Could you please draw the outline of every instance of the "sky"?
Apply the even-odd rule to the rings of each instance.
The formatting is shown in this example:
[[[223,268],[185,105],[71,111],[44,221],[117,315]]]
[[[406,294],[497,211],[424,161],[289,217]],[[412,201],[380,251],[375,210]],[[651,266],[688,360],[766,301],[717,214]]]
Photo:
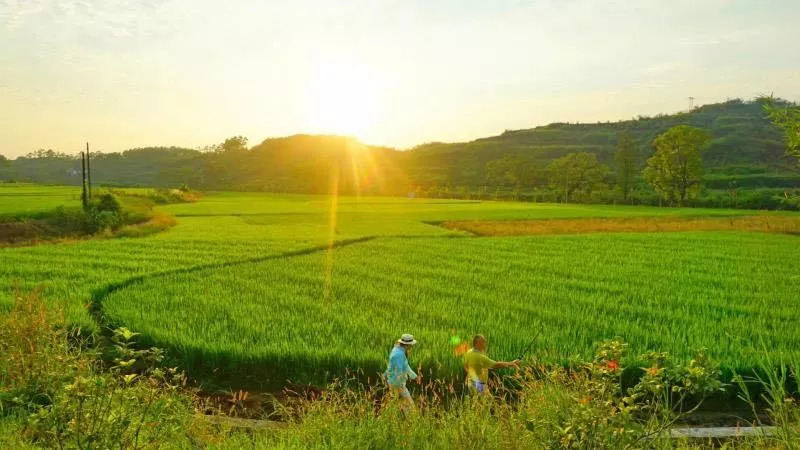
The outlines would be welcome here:
[[[406,148],[429,141],[463,141],[553,122],[612,121],[689,109],[691,96],[695,105],[771,94],[794,101],[800,100],[800,53],[796,31],[800,18],[800,0],[307,0],[265,1],[225,0],[0,0],[0,153],[12,158],[43,147],[74,154],[89,141],[95,150],[118,151],[134,147],[172,145],[195,148],[220,142],[231,135],[244,135],[255,145],[266,138],[301,133],[330,133],[354,135],[366,143]]]

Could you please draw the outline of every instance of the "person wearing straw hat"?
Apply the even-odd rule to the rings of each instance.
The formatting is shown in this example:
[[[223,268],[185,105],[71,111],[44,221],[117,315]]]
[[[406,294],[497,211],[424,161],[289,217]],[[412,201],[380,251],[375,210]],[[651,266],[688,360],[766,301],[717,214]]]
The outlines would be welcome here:
[[[406,381],[416,379],[417,375],[411,368],[408,362],[408,357],[413,347],[417,342],[411,334],[403,334],[397,341],[390,353],[387,370],[384,374],[391,393],[402,400],[401,408],[405,414],[414,409],[414,404],[411,395],[406,386]]]

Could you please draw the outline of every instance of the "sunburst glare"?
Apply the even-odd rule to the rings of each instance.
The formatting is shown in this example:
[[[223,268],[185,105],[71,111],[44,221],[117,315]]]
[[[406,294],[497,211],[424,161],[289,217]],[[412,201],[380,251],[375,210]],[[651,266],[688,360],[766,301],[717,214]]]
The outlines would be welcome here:
[[[378,90],[376,73],[360,63],[340,58],[325,60],[315,67],[308,88],[307,114],[310,127],[318,132],[357,136],[363,136],[374,125],[378,107]]]

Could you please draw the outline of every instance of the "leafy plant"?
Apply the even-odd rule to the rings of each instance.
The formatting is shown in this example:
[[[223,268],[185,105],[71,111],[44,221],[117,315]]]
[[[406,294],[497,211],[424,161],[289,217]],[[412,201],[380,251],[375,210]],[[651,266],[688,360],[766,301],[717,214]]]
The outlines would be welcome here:
[[[137,350],[133,338],[137,335],[126,328],[114,330],[113,339],[116,355],[109,373],[93,370],[79,373],[55,395],[52,404],[41,408],[31,415],[27,425],[28,436],[35,442],[48,446],[86,448],[143,448],[169,440],[169,436],[181,434],[191,410],[189,399],[181,394],[180,389],[185,383],[185,376],[175,368],[162,368],[158,365],[163,359],[163,350],[154,348]]]
[[[666,200],[672,204],[683,205],[689,200],[697,196],[701,185],[703,166],[702,153],[707,147],[711,140],[711,135],[707,130],[683,125],[672,128],[661,134],[653,141],[655,152],[653,156],[647,160],[647,166],[643,172],[643,178]]]

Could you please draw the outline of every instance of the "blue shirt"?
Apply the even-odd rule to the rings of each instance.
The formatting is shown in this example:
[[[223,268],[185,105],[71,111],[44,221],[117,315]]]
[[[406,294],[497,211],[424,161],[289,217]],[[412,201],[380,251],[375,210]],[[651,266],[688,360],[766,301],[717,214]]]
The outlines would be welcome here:
[[[398,344],[396,344],[390,353],[388,365],[387,369],[384,375],[389,385],[395,387],[403,387],[408,379],[415,379],[418,375],[410,368],[404,349]]]

